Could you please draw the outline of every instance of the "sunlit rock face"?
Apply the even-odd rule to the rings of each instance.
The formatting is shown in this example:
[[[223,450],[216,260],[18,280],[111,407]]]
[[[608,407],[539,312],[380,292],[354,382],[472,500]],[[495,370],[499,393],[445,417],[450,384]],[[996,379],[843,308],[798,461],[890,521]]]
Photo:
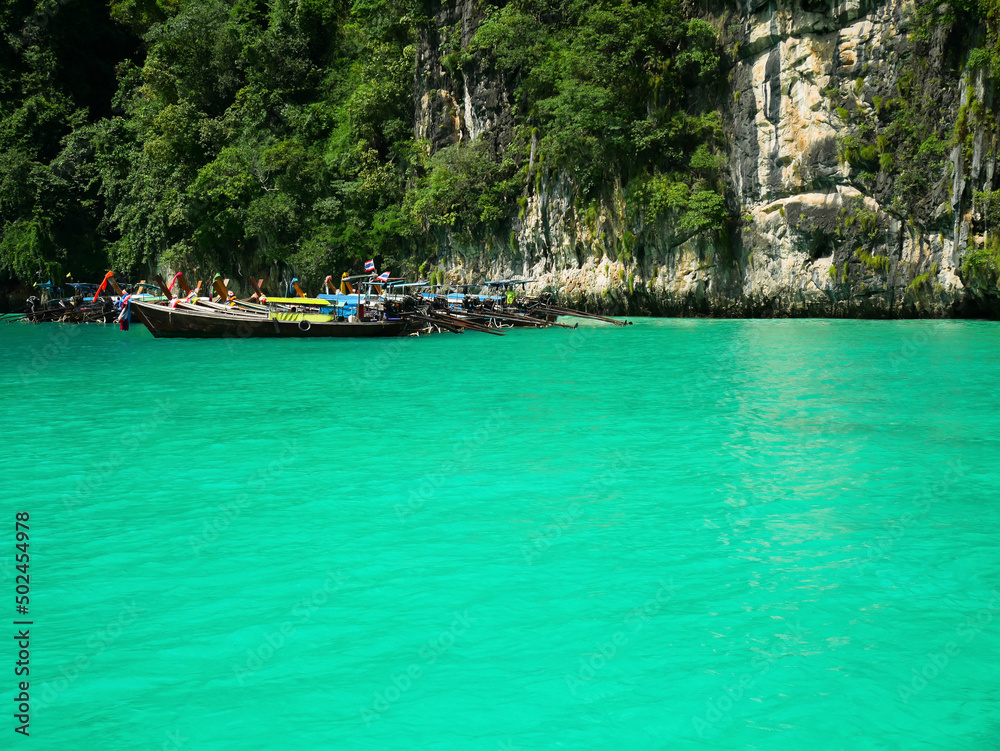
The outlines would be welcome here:
[[[585,210],[576,204],[572,187],[563,175],[534,175],[503,234],[472,240],[443,234],[434,264],[453,282],[514,275],[534,279],[533,289],[556,289],[567,302],[618,313],[739,316],[935,317],[1000,314],[992,296],[963,283],[962,259],[982,243],[973,209],[973,191],[991,189],[996,169],[997,137],[987,123],[972,124],[967,146],[949,144],[940,178],[927,188],[918,205],[921,221],[910,221],[892,204],[892,176],[865,181],[844,157],[844,141],[875,115],[873,103],[897,96],[907,60],[912,57],[913,1],[835,3],[812,0],[751,1],[738,13],[714,20],[719,28],[738,29],[729,49],[728,98],[722,105],[727,136],[730,207],[740,219],[728,237],[684,236],[667,223],[625,211],[622,185],[609,185],[602,199]],[[469,1],[435,5],[436,29],[420,40],[415,90],[416,132],[433,150],[479,138],[499,153],[510,144],[513,132],[512,85],[476,59],[454,72],[443,65],[448,33],[467,44],[481,21],[479,6]],[[993,94],[980,75],[949,55],[949,34],[974,32],[942,29],[923,47],[926,67],[945,83],[918,95],[931,98],[943,119],[953,124],[970,101],[991,102]],[[877,228],[877,241],[863,247],[852,240],[866,220]]]
[[[416,75],[414,92],[416,137],[428,142],[433,151],[457,143],[466,143],[484,137],[494,149],[500,150],[509,145],[514,121],[511,107],[510,86],[493,71],[484,72],[479,61],[475,59],[452,63],[448,58],[449,51],[467,48],[482,18],[482,8],[472,0],[463,0],[456,2],[435,4],[434,22],[420,37],[416,51]]]

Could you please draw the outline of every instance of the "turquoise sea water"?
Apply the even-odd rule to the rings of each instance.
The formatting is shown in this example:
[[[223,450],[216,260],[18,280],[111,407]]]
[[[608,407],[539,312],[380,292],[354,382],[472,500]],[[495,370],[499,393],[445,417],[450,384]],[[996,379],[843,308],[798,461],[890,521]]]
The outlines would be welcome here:
[[[1000,500],[999,325],[979,322],[885,322],[641,320],[627,329],[600,327],[379,341],[156,341],[142,328],[0,325],[2,534],[0,614],[14,621],[14,514],[30,512],[30,740],[13,733],[15,640],[1,650],[4,748],[69,749],[826,749],[991,749],[1000,747]]]

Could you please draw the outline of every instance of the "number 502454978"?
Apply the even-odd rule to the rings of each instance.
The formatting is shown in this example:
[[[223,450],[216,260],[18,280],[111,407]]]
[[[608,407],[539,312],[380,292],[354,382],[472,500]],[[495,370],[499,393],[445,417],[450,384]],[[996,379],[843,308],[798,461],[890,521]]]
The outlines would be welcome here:
[[[30,589],[29,572],[30,557],[29,550],[29,512],[17,512],[15,519],[15,532],[16,566],[17,574],[15,584],[15,602],[18,615],[26,615],[28,611]]]

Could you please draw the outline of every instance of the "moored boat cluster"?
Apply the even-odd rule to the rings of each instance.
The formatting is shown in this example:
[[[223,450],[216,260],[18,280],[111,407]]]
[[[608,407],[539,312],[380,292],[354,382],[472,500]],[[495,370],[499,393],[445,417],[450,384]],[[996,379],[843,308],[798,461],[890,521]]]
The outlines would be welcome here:
[[[61,285],[64,295],[59,295],[60,286],[50,281],[33,285],[38,292],[27,299],[24,313],[11,313],[0,315],[0,320],[13,321],[22,320],[33,323],[57,322],[62,323],[112,323],[118,320],[121,308],[120,300],[125,293],[120,286],[108,284],[114,275],[110,271],[100,284],[68,281]],[[133,285],[126,285],[135,300],[153,300],[162,298],[154,286],[149,286],[144,281]]]
[[[525,290],[529,280],[512,279],[487,281],[474,285],[448,286],[371,274],[356,276],[343,275],[338,285],[328,276],[322,293],[310,298],[294,278],[289,284],[287,297],[268,297],[254,278],[250,279],[253,295],[239,300],[219,274],[203,293],[201,283],[192,289],[182,273],[176,273],[169,283],[158,275],[154,287],[138,285],[133,293],[125,291],[110,271],[92,298],[48,306],[51,315],[35,310],[28,320],[99,321],[118,320],[122,329],[127,329],[133,317],[148,328],[155,337],[218,338],[289,337],[374,337],[472,331],[500,335],[512,327],[571,327],[557,320],[561,316],[585,318],[623,326],[629,323],[556,305],[551,294],[528,295]],[[116,294],[101,298],[105,285]],[[94,311],[94,316],[87,319],[85,311]]]

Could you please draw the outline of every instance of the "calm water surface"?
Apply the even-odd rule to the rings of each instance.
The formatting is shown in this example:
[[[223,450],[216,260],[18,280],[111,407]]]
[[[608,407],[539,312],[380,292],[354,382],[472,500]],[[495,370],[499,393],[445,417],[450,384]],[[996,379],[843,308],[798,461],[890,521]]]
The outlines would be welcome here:
[[[379,341],[156,341],[142,328],[0,325],[3,524],[3,617],[14,620],[13,516],[31,512],[31,740],[13,736],[14,641],[2,650],[7,747],[62,749],[797,749],[990,749],[1000,747],[1000,500],[999,326],[991,322],[641,321],[627,329],[600,327]]]

